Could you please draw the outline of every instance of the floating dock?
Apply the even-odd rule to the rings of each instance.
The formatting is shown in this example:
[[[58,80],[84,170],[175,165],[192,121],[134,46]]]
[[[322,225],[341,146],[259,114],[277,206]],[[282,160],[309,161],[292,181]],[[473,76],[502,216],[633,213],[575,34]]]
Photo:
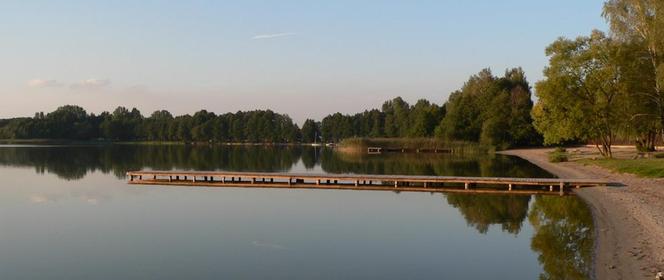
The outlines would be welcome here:
[[[555,194],[564,195],[572,188],[605,186],[610,183],[602,180],[586,179],[530,178],[479,177],[433,176],[391,175],[324,174],[271,173],[251,172],[159,171],[131,171],[126,173],[130,184],[223,187],[278,188],[307,189],[334,189],[357,190],[396,191],[421,192],[458,192],[481,193],[536,194]]]

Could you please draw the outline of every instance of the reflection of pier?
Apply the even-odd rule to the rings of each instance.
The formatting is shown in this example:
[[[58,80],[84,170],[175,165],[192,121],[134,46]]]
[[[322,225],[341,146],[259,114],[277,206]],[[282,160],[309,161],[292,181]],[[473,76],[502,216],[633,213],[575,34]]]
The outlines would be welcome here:
[[[267,173],[249,172],[212,172],[190,171],[135,171],[127,173],[130,184],[174,185],[190,186],[278,188],[329,189],[403,191],[426,192],[455,192],[488,193],[537,194],[564,194],[571,188],[605,186],[609,183],[603,180],[581,179],[535,178],[465,177],[443,176],[376,175],[324,174]]]

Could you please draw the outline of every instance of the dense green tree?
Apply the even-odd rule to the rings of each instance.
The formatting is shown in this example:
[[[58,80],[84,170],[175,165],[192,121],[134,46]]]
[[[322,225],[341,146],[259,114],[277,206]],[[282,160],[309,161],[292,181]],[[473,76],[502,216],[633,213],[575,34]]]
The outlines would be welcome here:
[[[618,63],[619,57],[618,53],[619,47],[612,39],[608,38],[601,31],[593,31],[590,37],[579,37],[574,40],[560,38],[547,48],[547,54],[550,58],[549,66],[544,70],[545,80],[538,82],[536,86],[539,101],[533,113],[535,127],[543,134],[545,143],[554,144],[567,140],[578,139],[594,142],[601,154],[607,157],[612,157],[611,146],[617,134],[625,124],[624,95],[620,87],[621,68]]]
[[[453,92],[445,106],[444,116],[435,130],[437,136],[453,140],[460,140],[478,142],[503,148],[514,146],[534,145],[539,143],[539,136],[533,128],[530,113],[532,106],[530,87],[521,68],[508,69],[503,77],[495,77],[489,69],[485,69],[470,78],[460,90]]]
[[[406,125],[409,137],[429,137],[433,135],[433,132],[437,124],[441,117],[441,108],[435,104],[432,104],[428,101],[424,99],[419,99],[409,112],[410,120]]]
[[[386,101],[382,106],[382,111],[385,115],[384,128],[384,132],[386,137],[404,137],[408,134],[409,126],[410,105],[401,98],[401,97],[397,97],[389,101]]]
[[[169,112],[165,110],[155,111],[145,119],[137,109],[130,110],[124,107],[118,107],[112,113],[104,112],[100,115],[88,114],[82,107],[67,105],[47,114],[39,112],[32,118],[20,118],[0,120],[0,138],[9,139],[60,139],[87,140],[103,138],[108,140],[133,141],[138,140],[161,141],[236,142],[277,142],[284,143],[297,141],[301,138],[299,129],[289,116],[275,113],[269,110],[254,110],[256,111],[230,113],[219,115],[203,110],[197,112],[193,115],[184,115],[175,117]]]
[[[488,93],[494,83],[495,78],[489,69],[485,69],[475,75],[471,76],[461,89],[452,93],[449,98],[446,104],[447,112],[436,130],[436,134],[440,137],[451,139],[471,141],[478,141],[480,136],[482,126],[481,115],[480,97]]]
[[[311,119],[307,119],[302,126],[301,132],[302,136],[302,142],[307,143],[311,143],[318,142],[319,140],[320,133],[319,124],[315,122],[315,121]]]
[[[143,117],[140,112],[135,107],[130,111],[126,108],[120,106],[114,110],[110,117],[105,119],[100,125],[102,135],[105,138],[113,140],[134,140],[138,138],[137,136],[143,133],[138,133],[141,128],[141,122],[143,121]]]
[[[626,53],[631,54],[632,58],[627,58],[622,66],[626,66],[633,70],[632,75],[626,75],[625,78],[629,84],[626,88],[630,97],[627,104],[630,108],[630,134],[634,136],[639,149],[647,151],[654,151],[654,144],[657,132],[664,132],[664,10],[664,2],[657,0],[611,0],[604,3],[603,15],[609,22],[613,37],[622,43]]]

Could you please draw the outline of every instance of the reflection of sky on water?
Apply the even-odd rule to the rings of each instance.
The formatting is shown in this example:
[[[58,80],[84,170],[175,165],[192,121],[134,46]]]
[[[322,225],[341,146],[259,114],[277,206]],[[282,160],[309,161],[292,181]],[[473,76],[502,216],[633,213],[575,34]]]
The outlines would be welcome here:
[[[468,226],[457,210],[447,205],[442,195],[404,193],[349,191],[191,188],[131,186],[111,175],[95,172],[78,181],[64,181],[52,175],[37,175],[31,170],[20,168],[0,168],[0,176],[8,179],[0,189],[1,196],[0,269],[10,277],[39,278],[99,278],[140,278],[147,276],[158,278],[205,278],[212,275],[222,275],[232,278],[364,278],[371,277],[401,279],[417,275],[428,278],[446,275],[448,279],[461,279],[472,274],[480,278],[498,275],[520,279],[534,278],[539,271],[535,254],[529,249],[528,238],[533,232],[527,227],[517,236],[503,233],[499,228],[493,228],[484,236]],[[486,263],[487,270],[469,269],[478,262]],[[506,269],[516,263],[519,270]]]
[[[543,241],[556,236],[538,234],[525,217],[527,209],[537,205],[539,231],[569,223],[549,215],[557,199],[540,200],[526,197],[522,198],[359,191],[204,188],[129,185],[107,167],[90,169],[82,177],[78,170],[73,180],[63,178],[75,163],[80,164],[87,162],[76,158],[68,160],[20,152],[5,158],[0,167],[0,248],[0,269],[4,279],[117,279],[246,278],[301,279],[363,279],[370,278],[393,279],[415,278],[474,279],[534,279],[543,271],[537,257],[547,253],[540,245],[533,252],[531,238],[539,235]],[[324,163],[333,170],[396,170],[392,162],[400,169],[399,160],[381,162],[381,158],[341,160],[337,158],[312,166],[311,159],[289,157],[290,172],[325,172]],[[493,172],[515,172],[509,161],[502,163],[485,162],[480,168]],[[124,154],[99,166],[134,166]],[[436,168],[459,167],[454,165],[425,162],[423,169],[408,169],[407,172],[428,172],[430,164]],[[272,164],[283,164],[267,154]],[[51,168],[57,172],[34,172]],[[464,161],[461,166],[474,166]],[[520,172],[532,172],[527,167]],[[562,255],[570,252],[555,251]]]

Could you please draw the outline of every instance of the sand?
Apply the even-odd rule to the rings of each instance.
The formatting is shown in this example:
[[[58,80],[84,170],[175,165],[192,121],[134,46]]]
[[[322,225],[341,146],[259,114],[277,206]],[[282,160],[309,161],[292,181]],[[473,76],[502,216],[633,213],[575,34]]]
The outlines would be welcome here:
[[[622,186],[597,187],[574,190],[579,197],[586,201],[592,211],[596,232],[596,237],[593,274],[595,279],[654,279],[657,272],[664,271],[664,179],[654,179],[640,178],[630,174],[618,174],[597,166],[588,166],[575,162],[552,163],[548,162],[547,153],[553,149],[540,148],[532,149],[509,150],[500,153],[522,157],[561,178],[583,178],[604,179],[614,182],[620,182]],[[592,154],[594,149],[585,147],[574,150],[578,154]]]

